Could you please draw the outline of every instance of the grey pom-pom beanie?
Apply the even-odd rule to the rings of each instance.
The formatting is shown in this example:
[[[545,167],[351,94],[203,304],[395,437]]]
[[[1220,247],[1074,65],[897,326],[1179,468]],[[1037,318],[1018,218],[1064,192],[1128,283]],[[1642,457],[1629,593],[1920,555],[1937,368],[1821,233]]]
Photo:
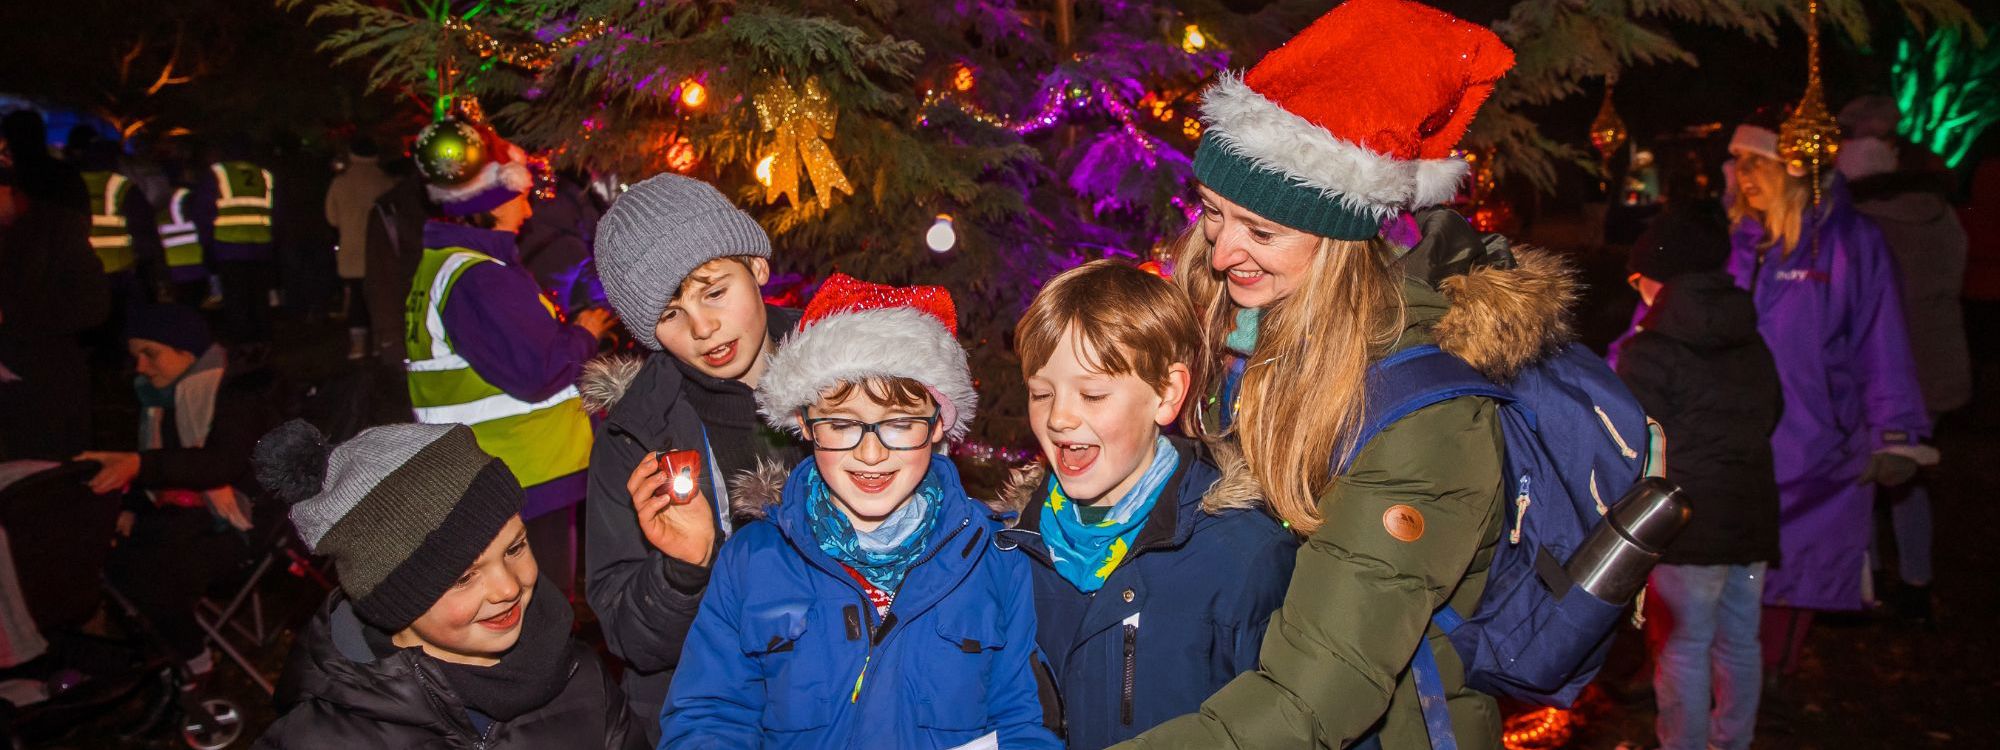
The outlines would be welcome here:
[[[307,548],[332,560],[342,588],[362,619],[388,632],[399,631],[434,605],[522,508],[523,489],[506,465],[480,448],[471,429],[463,425],[395,424],[371,428],[329,450],[323,435],[302,420],[293,420],[266,435],[253,452],[259,479],[290,504],[290,519]]]
[[[671,173],[664,173],[637,183],[619,195],[598,225],[594,251],[596,267],[608,299],[634,338],[652,351],[662,350],[653,328],[684,279],[693,270],[715,258],[734,256],[771,257],[770,239],[761,226],[708,183]]]

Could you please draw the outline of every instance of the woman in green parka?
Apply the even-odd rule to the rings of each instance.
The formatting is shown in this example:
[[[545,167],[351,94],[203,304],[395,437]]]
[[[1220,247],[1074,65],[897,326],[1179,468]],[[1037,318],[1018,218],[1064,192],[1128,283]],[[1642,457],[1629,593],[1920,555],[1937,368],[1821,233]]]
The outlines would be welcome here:
[[[1572,292],[1567,272],[1551,257],[1481,237],[1449,210],[1419,210],[1451,199],[1468,166],[1451,152],[1482,102],[1512,63],[1512,53],[1488,30],[1407,0],[1348,0],[1240,77],[1226,75],[1203,96],[1204,133],[1194,161],[1202,214],[1177,247],[1175,281],[1205,314],[1211,383],[1222,384],[1186,421],[1194,433],[1238,441],[1274,510],[1304,539],[1285,600],[1264,639],[1257,670],[1236,677],[1192,714],[1169,721],[1126,745],[1141,748],[1340,748],[1378,741],[1389,750],[1431,747],[1408,666],[1421,638],[1428,638],[1438,658],[1456,738],[1461,748],[1500,748],[1500,718],[1495,700],[1464,685],[1462,662],[1430,617],[1442,605],[1468,615],[1478,601],[1504,524],[1503,445],[1496,403],[1481,397],[1458,397],[1409,414],[1373,438],[1347,467],[1338,467],[1362,428],[1369,365],[1398,350],[1433,342],[1503,383],[1518,368],[1567,336],[1562,312]]]

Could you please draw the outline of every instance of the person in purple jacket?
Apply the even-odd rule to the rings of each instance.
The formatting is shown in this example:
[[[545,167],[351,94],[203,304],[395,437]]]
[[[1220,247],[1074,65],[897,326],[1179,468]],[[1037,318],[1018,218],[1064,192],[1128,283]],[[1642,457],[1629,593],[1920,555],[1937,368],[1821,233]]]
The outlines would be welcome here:
[[[1729,149],[1735,158],[1736,194],[1728,210],[1733,223],[1729,269],[1737,284],[1753,293],[1761,333],[1775,358],[1786,405],[1772,440],[1781,511],[1781,557],[1766,579],[1763,635],[1767,678],[1792,671],[1813,612],[1863,609],[1874,484],[1893,486],[1911,480],[1921,463],[1935,463],[1936,451],[1923,444],[1930,431],[1900,304],[1897,268],[1877,226],[1854,210],[1842,179],[1828,166],[1817,196],[1803,170],[1789,170],[1776,154],[1776,127],[1754,119],[1735,130]]]
[[[616,317],[603,308],[586,309],[567,324],[517,257],[517,233],[532,211],[527,197],[533,182],[521,150],[483,125],[448,119],[430,126],[418,137],[419,162],[433,219],[423,226],[423,247],[405,307],[406,370],[416,420],[425,423],[469,424],[482,449],[502,460],[526,488],[522,515],[539,564],[568,596],[573,593],[575,506],[584,498],[592,428],[575,384]],[[424,148],[431,143],[473,144],[455,150],[465,158],[439,158],[448,151]]]

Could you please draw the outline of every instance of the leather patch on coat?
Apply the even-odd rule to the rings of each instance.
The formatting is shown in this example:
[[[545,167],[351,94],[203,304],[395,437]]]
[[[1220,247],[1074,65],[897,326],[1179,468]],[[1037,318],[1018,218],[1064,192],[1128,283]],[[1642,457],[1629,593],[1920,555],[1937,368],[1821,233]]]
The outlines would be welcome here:
[[[1414,542],[1421,538],[1425,529],[1425,521],[1420,511],[1409,505],[1398,504],[1390,507],[1383,513],[1382,522],[1388,534],[1399,541]]]

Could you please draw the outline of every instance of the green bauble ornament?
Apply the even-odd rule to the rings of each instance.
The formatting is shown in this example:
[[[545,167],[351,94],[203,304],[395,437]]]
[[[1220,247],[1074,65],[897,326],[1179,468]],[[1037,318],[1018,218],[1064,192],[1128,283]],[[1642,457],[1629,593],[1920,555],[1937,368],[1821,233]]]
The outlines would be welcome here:
[[[447,119],[429,125],[419,134],[415,143],[415,155],[416,166],[425,178],[434,184],[449,185],[461,183],[475,176],[491,158],[483,138],[475,127],[455,119]]]

